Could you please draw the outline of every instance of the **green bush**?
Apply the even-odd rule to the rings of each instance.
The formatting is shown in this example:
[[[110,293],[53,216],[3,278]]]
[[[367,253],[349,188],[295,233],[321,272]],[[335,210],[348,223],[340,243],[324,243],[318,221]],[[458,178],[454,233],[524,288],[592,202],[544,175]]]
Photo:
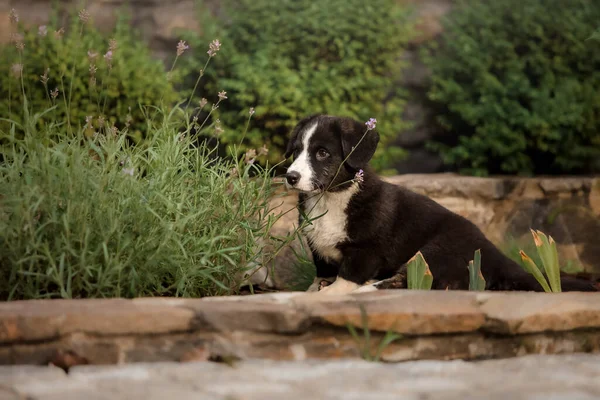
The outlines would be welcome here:
[[[236,293],[256,266],[269,266],[277,252],[295,236],[273,237],[270,229],[278,217],[269,212],[274,186],[271,170],[261,168],[250,154],[240,157],[236,147],[228,149],[233,157],[215,158],[215,148],[197,142],[196,133],[205,122],[189,118],[181,108],[170,107],[166,103],[176,98],[160,64],[148,62],[147,53],[140,43],[126,40],[128,29],[122,22],[116,33],[118,47],[114,54],[112,74],[105,74],[108,97],[104,122],[100,117],[93,91],[88,90],[89,64],[83,57],[84,50],[105,41],[86,25],[81,47],[77,42],[80,34],[67,35],[63,42],[49,38],[27,38],[23,56],[4,49],[12,57],[18,57],[28,75],[23,78],[32,85],[21,85],[21,78],[12,80],[10,111],[6,99],[0,115],[0,299],[168,296],[201,296]],[[73,77],[72,109],[74,114],[71,127],[65,123],[66,109],[57,101],[57,107],[48,109],[52,99],[46,99],[35,76],[43,71],[48,62],[64,76],[60,88],[69,88]],[[151,102],[139,112],[151,111],[152,115],[141,114],[130,121],[128,102]],[[146,140],[134,145],[128,138],[138,125],[147,132]],[[71,75],[69,52],[75,53],[76,67]],[[14,87],[25,92],[18,103]],[[50,88],[59,83],[49,80]]]
[[[322,112],[353,117],[365,121],[372,117],[377,118],[382,141],[373,163],[381,169],[401,154],[401,149],[390,145],[391,140],[404,128],[400,119],[404,102],[399,94],[391,90],[402,66],[399,58],[409,38],[408,11],[398,6],[396,0],[378,0],[367,2],[359,0],[334,0],[323,2],[307,0],[278,0],[276,7],[270,0],[228,0],[223,7],[223,18],[214,17],[202,6],[199,12],[203,34],[186,36],[192,48],[204,49],[212,39],[219,38],[224,47],[211,63],[202,92],[211,94],[224,89],[229,97],[217,110],[226,130],[222,137],[225,142],[238,142],[246,124],[249,107],[256,107],[252,125],[247,134],[249,145],[256,147],[266,140],[271,150],[269,155],[271,163],[281,161],[286,140],[290,130],[300,119],[310,114]],[[202,59],[188,58],[196,71],[204,64],[204,52],[197,51]]]
[[[436,143],[431,146],[439,151],[446,163],[466,173],[480,175],[492,173],[525,174],[586,173],[600,171],[600,48],[597,42],[588,40],[600,19],[600,2],[593,0],[499,0],[495,1],[461,0],[444,21],[445,31],[438,46],[427,52],[426,61],[433,74],[429,97],[443,108],[440,121],[451,137],[457,138],[457,143],[445,144]]]
[[[178,96],[167,76],[162,63],[152,58],[149,50],[133,31],[126,13],[121,13],[116,26],[111,35],[103,35],[93,26],[92,21],[83,24],[74,14],[69,19],[69,24],[62,35],[56,34],[60,29],[55,15],[47,27],[25,29],[22,25],[16,28],[24,37],[24,49],[21,58],[13,43],[0,48],[0,69],[10,72],[14,64],[24,64],[23,78],[29,109],[39,112],[56,104],[56,108],[39,121],[41,125],[50,120],[66,124],[69,108],[71,127],[79,127],[85,124],[86,116],[104,116],[106,120],[120,128],[129,124],[129,132],[138,141],[147,131],[145,111],[139,106],[170,104],[178,100]],[[24,119],[23,95],[20,81],[15,74],[3,73],[0,77],[0,115],[22,124]],[[104,56],[109,51],[109,38],[116,40],[116,48],[113,52],[112,69],[108,69]],[[96,65],[96,86],[90,83],[90,64]],[[40,80],[48,69],[47,90]],[[48,92],[59,90],[57,98],[53,100]],[[176,73],[171,80],[178,81]]]
[[[166,296],[200,296],[236,293],[249,266],[269,258],[271,254],[262,250],[273,240],[268,231],[275,219],[267,213],[273,186],[268,172],[254,165],[212,158],[207,147],[191,146],[191,137],[178,134],[178,125],[166,123],[153,131],[154,139],[141,145],[127,145],[124,133],[114,137],[108,129],[92,139],[86,139],[82,132],[70,138],[62,133],[61,139],[49,146],[28,133],[23,141],[5,134],[12,144],[1,149],[5,159],[0,166],[0,249],[0,299]],[[250,169],[254,171],[255,178],[249,178]]]

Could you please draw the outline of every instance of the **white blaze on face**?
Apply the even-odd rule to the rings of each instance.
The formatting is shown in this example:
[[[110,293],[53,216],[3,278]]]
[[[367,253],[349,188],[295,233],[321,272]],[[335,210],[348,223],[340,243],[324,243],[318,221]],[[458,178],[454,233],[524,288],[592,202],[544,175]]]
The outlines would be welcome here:
[[[317,128],[317,123],[316,123],[306,130],[302,139],[302,149],[298,157],[294,161],[288,169],[288,173],[294,171],[300,174],[300,179],[294,187],[296,189],[304,191],[311,191],[315,189],[313,182],[314,172],[310,162],[309,154],[308,152],[310,140]]]

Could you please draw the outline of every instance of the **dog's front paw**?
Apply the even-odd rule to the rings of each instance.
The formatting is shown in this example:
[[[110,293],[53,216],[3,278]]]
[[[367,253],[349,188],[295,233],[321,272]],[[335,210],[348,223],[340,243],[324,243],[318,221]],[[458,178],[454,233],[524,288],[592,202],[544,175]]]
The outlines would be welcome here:
[[[321,290],[321,289],[330,285],[336,280],[336,277],[323,278],[321,277],[316,277],[313,282],[308,288],[305,292],[317,292]]]
[[[342,295],[350,293],[361,286],[355,283],[338,277],[335,282],[328,286],[322,287],[318,293],[325,295]]]

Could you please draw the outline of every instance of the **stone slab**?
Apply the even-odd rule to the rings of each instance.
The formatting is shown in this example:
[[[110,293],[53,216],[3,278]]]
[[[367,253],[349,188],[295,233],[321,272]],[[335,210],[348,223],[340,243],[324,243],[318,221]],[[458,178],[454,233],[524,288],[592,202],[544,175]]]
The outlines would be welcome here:
[[[0,343],[38,341],[61,337],[78,332],[91,333],[101,335],[134,334],[158,334],[170,332],[178,332],[190,330],[195,313],[189,309],[171,306],[169,298],[160,304],[148,306],[124,299],[88,299],[84,300],[37,300],[8,302],[0,303]]]
[[[29,379],[10,382],[3,380],[17,398],[34,398],[38,400],[71,399],[99,399],[124,400],[143,398],[150,400],[166,398],[232,400],[277,399],[283,396],[289,400],[313,398],[324,399],[421,399],[425,398],[448,399],[505,399],[543,400],[552,399],[594,399],[600,397],[600,355],[575,354],[564,356],[528,356],[509,359],[474,362],[454,361],[419,361],[396,364],[374,363],[361,360],[284,362],[278,361],[246,361],[236,363],[232,366],[210,362],[141,364],[105,367],[91,366],[76,367],[67,375],[54,376],[47,373],[48,367],[27,368],[25,374],[22,366],[0,368],[0,379],[10,376],[29,376]]]
[[[568,331],[580,329],[600,329],[600,293],[581,293],[570,292],[557,294],[552,293],[537,295],[526,293],[494,294],[484,293],[479,295],[480,309],[486,316],[485,331],[496,333],[513,335],[549,331]]]
[[[21,301],[0,303],[0,343],[26,344],[59,339],[79,334],[111,337],[116,336],[166,335],[180,333],[234,332],[239,331],[298,335],[324,327],[343,328],[350,324],[358,328],[364,328],[361,307],[365,310],[368,329],[378,332],[395,331],[406,335],[421,336],[478,332],[509,335],[529,334],[539,332],[558,332],[584,329],[600,330],[600,293],[566,293],[556,294],[516,292],[512,293],[453,291],[382,290],[374,292],[332,297],[310,293],[294,292],[198,299],[181,299],[159,298],[151,299],[61,300]]]

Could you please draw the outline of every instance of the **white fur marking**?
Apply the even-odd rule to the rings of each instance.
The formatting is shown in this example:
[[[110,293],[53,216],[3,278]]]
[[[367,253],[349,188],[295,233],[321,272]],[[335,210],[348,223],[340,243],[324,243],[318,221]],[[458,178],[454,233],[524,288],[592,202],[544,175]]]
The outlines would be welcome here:
[[[316,218],[304,230],[309,240],[317,252],[324,258],[333,261],[340,262],[342,258],[342,254],[336,246],[340,243],[346,241],[348,237],[346,229],[347,223],[347,216],[345,211],[351,198],[359,189],[358,184],[353,184],[348,189],[338,192],[326,192],[308,195],[303,207],[309,218]]]
[[[376,291],[378,290],[375,284],[367,284],[362,286],[361,286],[357,289],[352,292],[354,293],[363,293]]]
[[[348,281],[338,276],[335,282],[330,285],[325,287],[318,292],[323,294],[330,295],[341,295],[351,293],[361,286],[351,281]]]
[[[300,175],[300,179],[294,187],[296,189],[304,191],[312,191],[315,189],[312,181],[313,180],[314,172],[310,162],[308,154],[309,142],[317,127],[318,123],[314,123],[309,129],[305,131],[302,141],[303,148],[301,152],[288,169],[288,172],[298,172]]]

